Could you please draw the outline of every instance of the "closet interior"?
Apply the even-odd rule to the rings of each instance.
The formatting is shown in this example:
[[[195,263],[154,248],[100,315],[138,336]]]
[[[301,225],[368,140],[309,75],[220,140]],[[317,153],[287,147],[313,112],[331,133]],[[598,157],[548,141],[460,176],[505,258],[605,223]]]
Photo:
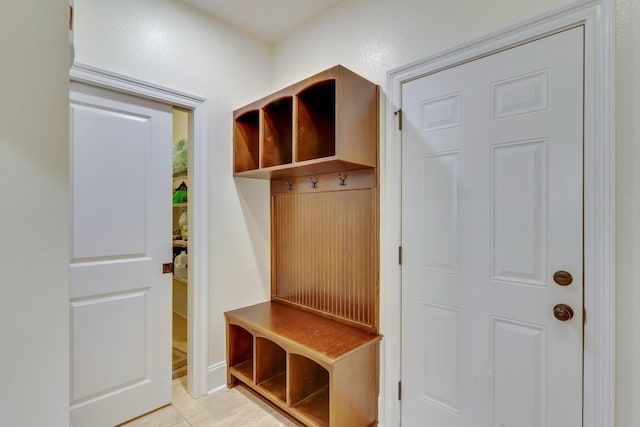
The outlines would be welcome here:
[[[173,327],[172,340],[172,378],[177,378],[187,374],[187,323],[188,305],[187,301],[188,283],[188,200],[187,191],[189,186],[188,171],[189,111],[173,108],[173,196],[172,202],[173,206],[173,259],[174,263],[173,282],[172,323]]]

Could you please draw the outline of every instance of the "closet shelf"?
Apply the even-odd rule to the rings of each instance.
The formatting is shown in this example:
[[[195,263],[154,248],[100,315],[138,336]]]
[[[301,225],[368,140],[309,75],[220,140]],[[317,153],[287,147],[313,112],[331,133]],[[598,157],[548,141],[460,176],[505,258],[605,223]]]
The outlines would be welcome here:
[[[188,242],[184,240],[173,240],[173,247],[188,248]]]
[[[173,278],[175,280],[179,282],[184,284],[188,284],[188,280],[174,275]]]

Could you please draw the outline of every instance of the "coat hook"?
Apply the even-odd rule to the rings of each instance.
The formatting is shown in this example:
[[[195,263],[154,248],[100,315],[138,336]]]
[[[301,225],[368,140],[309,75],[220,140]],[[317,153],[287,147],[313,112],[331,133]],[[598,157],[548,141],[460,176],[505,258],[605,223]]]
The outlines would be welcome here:
[[[293,189],[293,184],[288,181],[285,181],[285,183],[288,187],[288,191],[292,191]]]
[[[340,174],[338,175],[339,181],[339,185],[344,186],[346,185],[347,174]]]
[[[318,182],[318,178],[316,177],[312,177],[310,178],[311,184],[311,188],[318,188],[317,186]]]

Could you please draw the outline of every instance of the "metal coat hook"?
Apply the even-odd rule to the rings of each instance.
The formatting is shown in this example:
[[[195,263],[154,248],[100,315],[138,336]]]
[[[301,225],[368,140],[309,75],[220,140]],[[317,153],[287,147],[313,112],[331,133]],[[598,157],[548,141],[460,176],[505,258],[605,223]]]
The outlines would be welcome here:
[[[318,188],[317,186],[318,182],[318,178],[312,177],[310,178],[309,178],[311,182],[311,188]]]
[[[347,174],[340,174],[338,175],[339,181],[339,185],[344,186],[346,185]]]
[[[288,181],[285,181],[285,183],[288,187],[288,191],[293,191],[293,184]]]

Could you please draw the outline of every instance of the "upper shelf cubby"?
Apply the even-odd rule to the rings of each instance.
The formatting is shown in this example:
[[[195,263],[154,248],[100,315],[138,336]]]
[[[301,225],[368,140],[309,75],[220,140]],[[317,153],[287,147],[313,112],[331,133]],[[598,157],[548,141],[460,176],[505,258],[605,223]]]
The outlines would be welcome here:
[[[266,168],[283,165],[292,164],[292,118],[293,104],[292,97],[284,97],[275,100],[266,105],[263,109],[263,127],[264,131],[263,140],[263,151],[261,164],[262,168]]]
[[[234,171],[235,173],[257,170],[259,169],[259,122],[260,112],[257,110],[247,110],[234,119]]]
[[[297,96],[297,140],[296,161],[303,161],[335,156],[336,123],[336,80],[326,80],[314,84],[302,90]]]
[[[330,173],[377,166],[378,148],[378,86],[342,66],[335,66],[234,111],[234,176],[255,178],[274,179]]]

